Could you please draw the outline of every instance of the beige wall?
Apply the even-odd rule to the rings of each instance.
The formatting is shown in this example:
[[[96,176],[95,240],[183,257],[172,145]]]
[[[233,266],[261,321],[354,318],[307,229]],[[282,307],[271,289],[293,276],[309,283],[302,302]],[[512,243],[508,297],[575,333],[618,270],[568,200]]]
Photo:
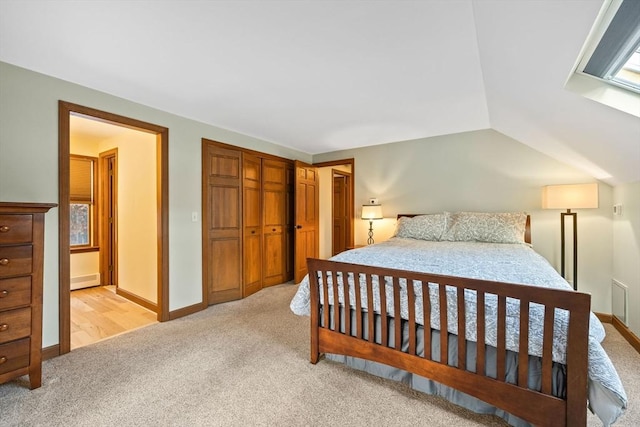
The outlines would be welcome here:
[[[201,138],[207,138],[288,158],[311,162],[311,155],[181,117],[91,89],[0,62],[0,201],[58,202],[58,101],[62,100],[151,123],[169,128],[169,308],[174,310],[202,302],[201,221],[191,222],[191,212],[201,212]],[[45,347],[58,343],[58,209],[53,209],[46,215],[44,275],[43,343]]]
[[[622,204],[622,214],[613,216],[613,239],[614,243],[613,256],[613,278],[628,287],[628,326],[636,335],[640,336],[640,217],[640,182],[617,186],[614,190],[614,204]]]
[[[101,141],[99,145],[100,153],[117,148],[118,187],[117,192],[117,239],[118,261],[118,288],[157,304],[157,228],[156,137],[152,134],[128,129],[115,137]]]
[[[314,156],[314,162],[320,162],[353,157],[355,161],[355,192],[356,218],[360,216],[359,207],[371,197],[376,197],[382,205],[385,220],[374,222],[374,236],[377,243],[393,235],[396,214],[448,211],[526,211],[532,215],[532,237],[534,249],[543,255],[558,269],[560,264],[560,210],[541,210],[541,187],[551,184],[595,182],[593,178],[532,149],[494,130],[483,130],[334,152]],[[592,293],[592,310],[610,314],[613,242],[612,229],[612,187],[600,182],[600,209],[579,210],[578,215],[579,264],[578,284],[580,291]],[[366,244],[368,222],[356,221],[356,243]]]

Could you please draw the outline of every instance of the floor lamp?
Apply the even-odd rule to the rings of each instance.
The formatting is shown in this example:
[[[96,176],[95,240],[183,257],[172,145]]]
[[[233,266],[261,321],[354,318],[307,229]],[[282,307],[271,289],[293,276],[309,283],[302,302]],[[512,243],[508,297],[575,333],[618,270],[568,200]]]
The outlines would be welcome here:
[[[552,185],[543,187],[542,198],[542,209],[566,209],[566,212],[561,212],[561,274],[566,280],[565,269],[566,261],[565,248],[566,244],[565,237],[565,227],[566,217],[572,217],[572,228],[573,240],[572,244],[573,254],[573,287],[577,291],[577,263],[578,259],[577,254],[577,213],[570,210],[573,209],[598,208],[598,183],[590,184]]]
[[[367,244],[374,244],[373,233],[373,229],[372,225],[374,220],[378,220],[383,219],[382,213],[382,209],[380,204],[373,204],[369,205],[363,205],[361,218],[364,220],[369,220],[369,228]]]

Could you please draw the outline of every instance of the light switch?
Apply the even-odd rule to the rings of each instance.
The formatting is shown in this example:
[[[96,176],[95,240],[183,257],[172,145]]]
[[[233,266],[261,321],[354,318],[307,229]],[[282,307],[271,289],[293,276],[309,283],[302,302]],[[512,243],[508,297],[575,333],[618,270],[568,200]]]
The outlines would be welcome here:
[[[613,207],[613,213],[618,216],[622,215],[622,204],[615,204]]]
[[[192,222],[197,222],[198,220],[198,212],[193,211],[191,216]]]

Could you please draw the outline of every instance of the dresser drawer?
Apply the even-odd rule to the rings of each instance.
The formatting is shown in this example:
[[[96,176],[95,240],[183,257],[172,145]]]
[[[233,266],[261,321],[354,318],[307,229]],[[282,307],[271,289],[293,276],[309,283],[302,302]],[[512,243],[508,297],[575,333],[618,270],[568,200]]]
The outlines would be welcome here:
[[[17,309],[0,312],[0,343],[4,343],[24,337],[28,337],[31,333],[31,310],[30,306],[25,308]]]
[[[32,215],[6,214],[0,214],[0,244],[30,243],[32,240]]]
[[[1,374],[29,366],[29,359],[30,339],[26,338],[20,340],[5,344],[0,345],[0,374]]]
[[[6,310],[29,305],[31,302],[31,276],[5,279],[0,279],[0,310]]]
[[[32,270],[32,245],[21,245],[19,246],[8,246],[4,247],[0,246],[0,277],[5,277],[31,274]]]

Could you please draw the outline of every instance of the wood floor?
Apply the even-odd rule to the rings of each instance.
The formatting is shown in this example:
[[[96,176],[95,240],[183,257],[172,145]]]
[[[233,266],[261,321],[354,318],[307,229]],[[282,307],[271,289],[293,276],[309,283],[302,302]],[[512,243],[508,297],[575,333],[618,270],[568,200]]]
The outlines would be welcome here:
[[[71,350],[75,349],[119,334],[152,324],[157,322],[155,313],[128,300],[116,294],[114,286],[100,286],[96,287],[71,291]]]

